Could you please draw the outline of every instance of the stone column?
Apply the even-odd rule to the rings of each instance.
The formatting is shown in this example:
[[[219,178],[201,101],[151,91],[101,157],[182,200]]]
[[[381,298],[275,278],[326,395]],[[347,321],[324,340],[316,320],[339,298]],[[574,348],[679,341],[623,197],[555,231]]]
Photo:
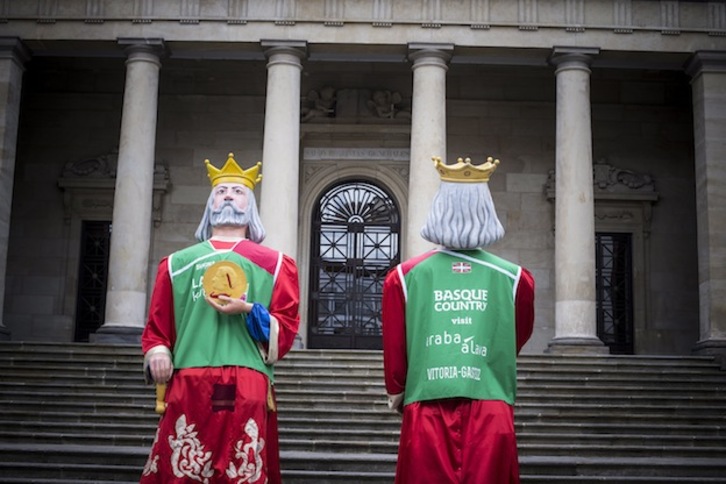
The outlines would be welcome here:
[[[263,177],[260,187],[260,215],[267,235],[264,244],[297,259],[299,219],[298,215],[300,120],[301,60],[306,54],[306,43],[302,41],[262,41],[261,45],[268,60],[268,73],[263,143],[262,170]]]
[[[590,63],[593,55],[598,53],[599,49],[577,48],[555,48],[550,61],[556,68],[556,152],[555,275],[555,335],[549,344],[548,351],[556,353],[608,353],[608,348],[597,338],[596,311],[596,284],[595,239],[590,88]]]
[[[430,249],[434,246],[419,235],[426,221],[432,198],[440,183],[440,179],[433,165],[432,157],[439,156],[445,163],[447,158],[446,105],[446,74],[453,49],[453,44],[410,44],[408,58],[412,62],[413,78],[413,88],[408,196],[408,210],[402,260],[420,254]]]
[[[687,66],[687,73],[692,76],[692,95],[694,123],[695,163],[695,179],[697,190],[697,230],[700,314],[700,329],[699,340],[693,349],[696,354],[717,355],[726,367],[726,263],[726,239],[723,234],[726,221],[726,136],[726,52],[697,52]]]
[[[10,332],[3,323],[3,313],[5,290],[8,246],[16,153],[17,138],[24,63],[30,59],[30,53],[18,38],[0,38],[0,340],[10,340]]]
[[[95,342],[125,343],[138,341],[144,326],[147,306],[147,291],[148,265],[152,220],[152,207],[160,61],[163,50],[163,41],[159,39],[122,39],[118,43],[125,47],[127,55],[127,70],[123,106],[113,212],[107,297],[104,324],[92,338]]]

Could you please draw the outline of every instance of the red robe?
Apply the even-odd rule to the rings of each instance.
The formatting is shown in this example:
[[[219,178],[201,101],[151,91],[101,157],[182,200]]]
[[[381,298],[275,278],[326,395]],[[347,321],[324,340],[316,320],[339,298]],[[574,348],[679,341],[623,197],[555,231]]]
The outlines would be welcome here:
[[[215,483],[280,483],[280,477],[277,418],[272,387],[266,375],[249,368],[233,366],[192,368],[176,370],[168,383],[166,395],[167,411],[162,415],[149,458],[144,468],[140,482],[161,484],[198,482]],[[286,256],[278,259],[278,253],[248,241],[244,241],[234,250],[276,275],[269,310],[271,322],[270,342],[263,345],[269,363],[281,358],[291,349],[299,326],[299,288],[297,268],[294,260]],[[172,285],[166,257],[160,262],[150,305],[148,320],[141,340],[143,353],[164,347],[173,352],[176,336]],[[230,249],[233,243],[211,241],[216,249]]]
[[[519,469],[515,435],[513,407],[502,401],[455,398],[411,403],[402,408],[403,416],[396,474],[396,484],[436,483],[441,484],[456,483],[479,484],[519,484]],[[399,403],[405,390],[407,370],[406,321],[406,302],[400,278],[394,267],[384,282],[382,308],[385,384],[391,401]],[[534,318],[534,280],[530,272],[523,268],[515,299],[516,352],[520,351],[532,334]],[[405,272],[431,252],[403,264]]]

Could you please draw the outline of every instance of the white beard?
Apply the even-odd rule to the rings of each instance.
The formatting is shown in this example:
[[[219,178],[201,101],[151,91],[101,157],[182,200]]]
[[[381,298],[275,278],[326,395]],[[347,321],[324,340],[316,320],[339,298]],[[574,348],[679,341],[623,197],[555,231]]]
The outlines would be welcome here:
[[[240,227],[249,225],[250,220],[250,216],[249,212],[239,209],[232,204],[232,202],[226,201],[216,210],[213,210],[210,215],[210,223],[212,227],[225,226]]]

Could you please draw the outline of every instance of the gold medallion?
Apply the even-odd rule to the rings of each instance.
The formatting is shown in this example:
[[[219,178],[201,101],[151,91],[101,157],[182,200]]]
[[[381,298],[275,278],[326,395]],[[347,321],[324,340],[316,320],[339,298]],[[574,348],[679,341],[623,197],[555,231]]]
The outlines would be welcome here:
[[[219,261],[208,268],[203,275],[203,287],[206,295],[216,300],[219,304],[223,305],[227,302],[218,299],[222,294],[233,299],[239,299],[247,290],[248,284],[246,276],[242,268],[238,265],[230,261]]]

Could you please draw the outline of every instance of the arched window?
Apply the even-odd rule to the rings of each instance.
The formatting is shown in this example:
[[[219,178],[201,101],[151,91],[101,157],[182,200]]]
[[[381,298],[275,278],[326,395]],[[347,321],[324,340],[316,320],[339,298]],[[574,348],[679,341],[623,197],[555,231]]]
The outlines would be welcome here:
[[[381,333],[381,302],[383,281],[389,269],[399,263],[400,225],[399,210],[391,196],[381,187],[367,181],[347,181],[333,186],[323,193],[315,207],[312,225],[309,314],[308,319],[308,348],[343,348],[378,349],[382,348]]]

